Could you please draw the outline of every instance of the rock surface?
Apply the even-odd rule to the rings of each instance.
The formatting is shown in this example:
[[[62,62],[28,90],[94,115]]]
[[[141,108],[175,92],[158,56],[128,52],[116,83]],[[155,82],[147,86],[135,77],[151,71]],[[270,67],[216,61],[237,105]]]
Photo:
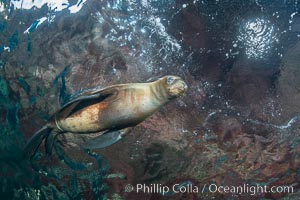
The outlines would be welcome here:
[[[267,61],[250,61],[243,55],[227,58],[216,50],[220,48],[219,44],[229,45],[227,41],[232,34],[227,21],[241,17],[241,11],[232,17],[227,15],[225,25],[220,23],[216,30],[225,30],[221,39],[216,37],[216,33],[208,32],[205,27],[210,26],[208,17],[194,8],[182,8],[182,1],[177,1],[178,14],[170,21],[170,32],[173,37],[181,41],[183,47],[192,52],[181,61],[168,64],[169,59],[163,59],[159,56],[153,56],[158,49],[148,53],[153,61],[153,68],[140,54],[143,50],[139,42],[132,41],[133,46],[118,46],[107,38],[112,29],[122,39],[121,20],[127,18],[129,14],[111,9],[103,10],[104,2],[88,1],[77,14],[60,13],[52,23],[42,25],[30,34],[22,34],[30,24],[30,19],[37,18],[48,12],[46,9],[16,10],[10,15],[10,21],[0,36],[1,41],[10,43],[11,52],[1,51],[0,85],[1,123],[1,174],[2,193],[5,197],[20,199],[41,198],[50,199],[99,199],[103,198],[118,199],[255,199],[265,198],[276,199],[286,196],[291,199],[299,197],[297,193],[299,187],[300,147],[299,125],[300,101],[299,60],[300,45],[299,41],[283,52],[283,57],[277,64]],[[185,96],[169,104],[135,128],[124,140],[108,148],[95,150],[90,152],[73,145],[72,137],[68,136],[59,138],[52,159],[46,158],[42,147],[32,162],[19,162],[26,140],[43,125],[49,116],[70,99],[86,89],[130,82],[145,82],[167,74],[172,74],[182,76],[189,85],[189,91]],[[147,193],[125,192],[126,184],[145,184],[159,184],[171,187],[175,184],[191,184],[201,186],[210,184],[234,186],[257,184],[272,186],[293,185],[295,194],[281,193],[258,193],[254,195],[225,193],[196,192],[176,194],[172,193],[167,196],[155,193]],[[234,1],[229,9],[234,9],[238,4]],[[142,36],[131,35],[138,38],[147,43]],[[116,15],[120,21],[114,21]],[[25,23],[17,25],[20,20]],[[104,18],[101,22],[99,15]]]

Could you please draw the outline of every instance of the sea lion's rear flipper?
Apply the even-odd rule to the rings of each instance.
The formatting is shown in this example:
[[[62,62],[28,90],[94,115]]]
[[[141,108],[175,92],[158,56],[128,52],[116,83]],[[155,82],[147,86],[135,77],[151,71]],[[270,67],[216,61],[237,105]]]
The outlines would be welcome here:
[[[27,143],[25,147],[23,152],[23,156],[25,159],[29,159],[34,155],[41,143],[43,139],[47,137],[51,131],[53,129],[51,128],[50,128],[46,125],[43,127],[34,134]]]
[[[103,134],[92,139],[86,142],[82,145],[81,146],[86,149],[93,149],[104,148],[110,146],[114,144],[122,139],[124,135],[131,131],[132,128],[126,128],[124,129],[118,130],[108,131]]]
[[[47,137],[45,141],[45,145],[46,153],[47,156],[51,156],[53,148],[56,138],[59,134],[60,133],[50,133]]]

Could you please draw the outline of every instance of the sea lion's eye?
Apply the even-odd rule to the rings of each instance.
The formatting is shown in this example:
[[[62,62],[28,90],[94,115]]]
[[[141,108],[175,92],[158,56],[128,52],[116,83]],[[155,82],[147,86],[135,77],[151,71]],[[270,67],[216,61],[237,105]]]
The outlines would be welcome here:
[[[175,77],[170,76],[172,77],[168,77],[167,80],[167,84],[170,85],[173,83],[175,79],[173,78]]]

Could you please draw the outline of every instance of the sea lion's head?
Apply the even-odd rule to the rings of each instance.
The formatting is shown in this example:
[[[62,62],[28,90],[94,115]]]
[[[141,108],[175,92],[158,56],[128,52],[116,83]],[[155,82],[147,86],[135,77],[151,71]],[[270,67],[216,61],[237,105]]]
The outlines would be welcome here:
[[[161,78],[159,80],[165,89],[166,93],[167,94],[169,99],[172,99],[181,96],[187,91],[188,87],[187,85],[180,77],[176,76],[169,75]]]

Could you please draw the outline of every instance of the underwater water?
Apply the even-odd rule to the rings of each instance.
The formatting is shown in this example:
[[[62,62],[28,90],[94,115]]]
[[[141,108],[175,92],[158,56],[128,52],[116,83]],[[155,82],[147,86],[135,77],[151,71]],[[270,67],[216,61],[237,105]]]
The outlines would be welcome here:
[[[0,199],[152,199],[299,199],[300,160],[300,2],[296,0],[133,0],[69,0],[0,0],[0,187]],[[23,159],[23,150],[30,137],[41,128],[55,111],[82,92],[95,87],[104,87],[116,84],[152,81],[166,75],[176,75],[184,79],[189,88],[186,94],[170,103],[138,125],[121,141],[107,148],[90,150],[84,150],[75,145],[76,141],[71,133],[59,137],[51,156],[45,155],[43,144],[31,160]]]

